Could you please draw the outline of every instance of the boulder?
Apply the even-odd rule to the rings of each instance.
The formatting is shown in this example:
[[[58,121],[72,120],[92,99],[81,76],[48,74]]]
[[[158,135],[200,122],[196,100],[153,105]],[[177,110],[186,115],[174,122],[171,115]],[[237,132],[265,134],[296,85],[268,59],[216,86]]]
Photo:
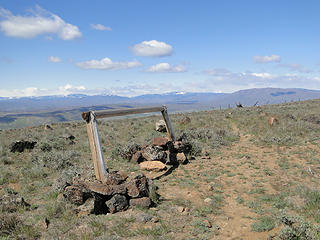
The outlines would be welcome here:
[[[110,185],[99,183],[95,182],[97,183],[88,183],[87,186],[92,192],[98,193],[102,195],[109,196],[116,194],[126,194],[126,184],[114,185]]]
[[[141,197],[143,198],[130,199],[129,201],[129,205],[133,207],[139,207],[146,208],[150,207],[152,203],[149,197]]]
[[[167,138],[163,137],[156,137],[152,139],[152,145],[157,146],[164,148],[167,148],[167,145],[169,141]]]
[[[139,174],[139,175],[133,177],[128,181],[126,185],[127,191],[128,196],[129,196],[132,198],[145,197],[149,195],[148,184],[148,179],[143,174]]]
[[[160,121],[156,122],[156,131],[163,132],[167,132],[166,127],[165,121],[163,120],[158,120]]]
[[[92,197],[91,191],[87,188],[87,186],[81,183],[77,183],[70,186],[68,186],[64,189],[64,193],[63,194],[66,199],[72,203],[78,205],[82,205],[88,198]]]
[[[112,171],[114,172],[106,173],[104,176],[104,180],[103,182],[108,185],[117,185],[121,184],[126,180],[127,176],[117,171]]]
[[[148,161],[160,161],[165,163],[167,159],[167,155],[166,153],[162,148],[157,146],[150,145],[148,146],[142,150],[142,156]]]
[[[93,214],[94,208],[94,198],[89,198],[91,199],[87,199],[83,205],[81,205],[77,208],[78,216],[86,216],[91,214],[92,212]]]
[[[166,165],[163,163],[159,161],[145,161],[147,162],[143,162],[138,165],[140,165],[140,169],[142,170],[155,171],[161,171],[166,169]]]
[[[110,213],[113,213],[125,210],[128,208],[128,201],[126,197],[124,195],[116,194],[110,200],[106,201],[106,204],[108,208]]]

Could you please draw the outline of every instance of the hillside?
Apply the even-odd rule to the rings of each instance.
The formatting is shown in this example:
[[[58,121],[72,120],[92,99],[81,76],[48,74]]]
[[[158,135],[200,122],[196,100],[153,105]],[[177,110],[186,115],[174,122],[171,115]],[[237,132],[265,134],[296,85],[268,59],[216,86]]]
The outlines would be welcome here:
[[[65,184],[77,178],[94,179],[94,172],[85,124],[83,121],[51,124],[52,130],[40,126],[9,130],[0,130],[0,238],[5,239],[107,239],[291,239],[320,239],[320,104],[320,100],[305,101],[264,106],[170,114],[171,119],[176,136],[192,146],[187,155],[189,161],[185,164],[173,167],[166,171],[155,174],[140,170],[139,165],[124,158],[133,143],[142,146],[151,142],[154,137],[167,135],[154,130],[155,124],[161,116],[152,116],[136,118],[99,121],[99,130],[106,164],[110,171],[123,171],[130,175],[141,172],[151,178],[156,190],[152,197],[154,204],[150,209],[138,208],[131,208],[126,211],[103,215],[88,214],[78,206],[69,202],[63,195]],[[34,148],[20,153],[9,152],[11,144],[19,140],[27,140],[36,143]],[[289,91],[272,91],[276,98],[295,95]],[[268,120],[271,116],[278,119],[278,124],[268,125]],[[238,92],[236,98],[242,96],[246,92]],[[258,94],[251,99],[258,101]]]
[[[170,108],[171,112],[177,112],[194,111],[227,108],[234,108],[235,104],[240,102],[244,106],[259,106],[269,104],[275,104],[296,101],[300,101],[320,98],[320,91],[316,90],[298,89],[263,88],[253,89],[243,90],[232,93],[189,93],[177,92],[162,94],[150,94],[133,97],[126,97],[103,95],[89,96],[81,94],[74,94],[66,96],[55,96],[33,97],[14,98],[10,99],[6,98],[0,99],[0,129],[20,128],[42,124],[81,120],[81,112],[89,110],[93,110],[136,107],[147,106],[166,105]]]

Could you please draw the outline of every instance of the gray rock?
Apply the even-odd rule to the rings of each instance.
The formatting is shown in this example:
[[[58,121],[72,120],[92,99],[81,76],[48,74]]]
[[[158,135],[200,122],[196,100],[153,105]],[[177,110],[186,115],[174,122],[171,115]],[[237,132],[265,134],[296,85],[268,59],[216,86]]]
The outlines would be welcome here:
[[[142,156],[148,161],[160,161],[164,163],[165,163],[167,159],[167,155],[165,151],[160,147],[152,145],[150,145],[148,146],[142,150]]]
[[[167,130],[166,129],[166,125],[164,120],[159,120],[156,124],[156,131],[162,132],[166,132]]]
[[[125,210],[128,208],[128,201],[124,195],[116,194],[110,200],[106,201],[106,204],[108,208],[110,213],[113,213]]]

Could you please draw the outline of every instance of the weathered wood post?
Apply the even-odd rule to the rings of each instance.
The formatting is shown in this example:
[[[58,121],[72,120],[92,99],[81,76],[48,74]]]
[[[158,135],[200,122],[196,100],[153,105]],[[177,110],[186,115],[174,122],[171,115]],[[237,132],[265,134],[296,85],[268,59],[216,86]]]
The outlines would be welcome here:
[[[138,114],[145,113],[156,112],[160,111],[161,112],[165,122],[169,140],[171,141],[175,141],[175,137],[169,116],[167,112],[167,106],[163,106],[161,107],[149,107],[141,108],[123,109],[111,110],[91,111],[82,113],[82,118],[86,121],[86,125],[88,134],[89,142],[94,166],[95,174],[97,179],[104,183],[105,179],[105,175],[108,171],[105,165],[104,158],[99,136],[97,124],[97,119],[118,116],[122,116],[132,114]]]
[[[87,129],[90,147],[92,155],[92,159],[93,161],[96,178],[101,181],[104,182],[104,175],[106,174],[107,170],[105,165],[104,158],[101,146],[100,139],[98,131],[96,117],[94,113],[94,112],[89,111],[91,112],[83,113],[82,115],[83,119],[87,122],[86,127],[87,125]]]
[[[167,112],[167,107],[165,106],[163,106],[163,109],[161,111],[163,117],[166,124],[167,134],[168,132],[168,137],[170,141],[175,141],[175,137],[173,131],[173,130],[170,119]]]

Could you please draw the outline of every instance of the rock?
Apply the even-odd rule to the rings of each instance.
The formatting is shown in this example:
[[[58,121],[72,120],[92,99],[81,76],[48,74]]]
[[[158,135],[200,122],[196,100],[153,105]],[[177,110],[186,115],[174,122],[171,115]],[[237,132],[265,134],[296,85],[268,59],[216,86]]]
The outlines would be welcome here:
[[[87,186],[87,188],[96,193],[98,193],[106,196],[110,196],[116,194],[126,194],[126,189],[127,185],[124,183],[125,184],[115,185],[108,185],[100,183],[88,183]]]
[[[211,157],[209,156],[202,156],[201,159],[211,159]]]
[[[125,210],[128,208],[128,201],[124,195],[116,194],[110,200],[106,201],[106,204],[108,208],[110,213],[113,213]]]
[[[214,188],[211,184],[210,186],[209,184],[208,189],[210,191],[214,190]]]
[[[33,142],[27,141],[17,141],[13,143],[12,142],[10,149],[11,152],[20,152],[20,153],[24,152],[25,149],[33,149],[34,147],[37,143],[38,142],[32,141]]]
[[[129,205],[133,207],[139,207],[146,208],[150,207],[152,203],[149,197],[141,197],[143,198],[130,199],[129,201]]]
[[[136,218],[137,221],[141,223],[144,223],[149,222],[153,220],[154,216],[146,214],[142,213],[144,214],[139,214]]]
[[[167,132],[166,127],[166,125],[164,120],[159,120],[156,124],[156,131],[163,132]]]
[[[272,126],[276,124],[279,124],[279,120],[278,119],[274,117],[270,117],[268,120],[269,127],[270,126]]]
[[[182,151],[181,153],[177,153],[176,157],[177,161],[181,164],[185,164],[187,161],[187,159],[184,153]]]
[[[211,198],[207,198],[203,201],[206,203],[211,203],[212,201],[212,199]]]
[[[77,183],[70,186],[68,186],[64,189],[64,193],[63,194],[66,199],[72,203],[78,205],[82,205],[88,198],[92,197],[92,195],[89,189],[85,185],[80,183]]]
[[[210,221],[208,220],[204,220],[204,223],[206,227],[211,228],[212,228],[212,225]]]
[[[148,181],[146,177],[142,174],[135,176],[130,180],[126,183],[127,193],[128,195],[133,198],[143,197],[147,197],[149,194],[148,185]]]
[[[185,208],[181,206],[180,205],[177,209],[178,212],[180,213],[184,212]]]
[[[104,181],[103,179],[104,184],[111,185],[118,185],[122,183],[126,180],[127,176],[122,174],[117,171],[113,171],[115,172],[106,173],[104,176]]]
[[[175,151],[180,153],[182,152],[186,152],[187,150],[186,146],[185,145],[182,141],[176,141],[173,143],[173,147]]]
[[[152,145],[157,146],[164,148],[166,148],[169,141],[167,138],[163,137],[156,137],[152,139]]]
[[[148,161],[160,161],[165,163],[167,158],[167,154],[166,153],[162,148],[157,146],[150,145],[148,146],[142,150],[142,156]]]
[[[142,155],[142,151],[138,151],[132,155],[131,160],[132,162],[137,163],[143,162],[145,160]]]
[[[92,212],[93,214],[94,208],[94,199],[92,198],[88,199],[87,199],[83,205],[81,205],[77,208],[78,214],[78,216],[87,216],[91,214]]]
[[[163,163],[159,161],[146,161],[139,164],[140,165],[140,169],[142,170],[155,171],[161,171],[166,169],[166,165]]]
[[[52,125],[46,124],[44,127],[45,130],[52,130],[54,129],[50,126]]]

